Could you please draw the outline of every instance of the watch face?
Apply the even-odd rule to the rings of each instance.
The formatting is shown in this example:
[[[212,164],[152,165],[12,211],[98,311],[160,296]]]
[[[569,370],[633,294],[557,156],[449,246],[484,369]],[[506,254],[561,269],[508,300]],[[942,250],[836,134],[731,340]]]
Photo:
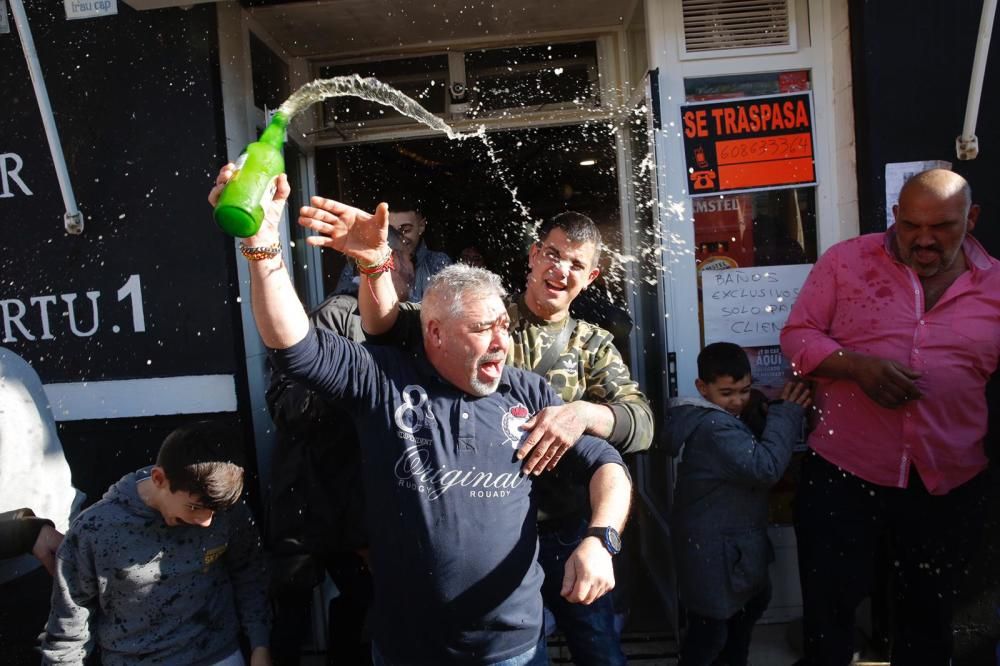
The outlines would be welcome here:
[[[605,541],[610,551],[616,554],[620,552],[622,544],[620,535],[615,529],[608,527],[605,533]]]

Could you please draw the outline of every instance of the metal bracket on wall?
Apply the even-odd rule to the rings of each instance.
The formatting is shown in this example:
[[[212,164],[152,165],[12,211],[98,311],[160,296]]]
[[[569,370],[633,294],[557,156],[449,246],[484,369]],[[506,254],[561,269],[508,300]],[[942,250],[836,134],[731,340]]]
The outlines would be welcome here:
[[[65,161],[56,125],[27,17],[21,0],[10,0],[10,7],[25,56],[40,112],[66,211],[64,215],[64,228],[68,234],[81,234],[84,228],[84,218],[77,206]]]

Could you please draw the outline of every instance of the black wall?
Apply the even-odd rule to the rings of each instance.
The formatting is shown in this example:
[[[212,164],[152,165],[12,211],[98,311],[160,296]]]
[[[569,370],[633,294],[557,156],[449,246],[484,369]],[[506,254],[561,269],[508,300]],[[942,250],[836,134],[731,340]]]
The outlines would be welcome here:
[[[952,161],[954,170],[968,179],[982,211],[974,234],[993,256],[1000,257],[1000,127],[1000,30],[995,26],[976,131],[980,144],[980,155],[976,160],[959,162],[953,144],[962,129],[982,6],[979,0],[944,2],[937,0],[850,0],[861,232],[881,231],[885,226],[885,163],[932,159]],[[1000,632],[996,611],[1000,598],[1000,495],[993,489],[984,540],[959,604],[955,666],[996,663],[993,653]],[[992,423],[997,421],[1000,413],[1000,394],[995,377],[989,391]],[[996,427],[987,442],[988,450],[996,451]]]
[[[0,309],[0,343],[31,361],[45,383],[149,378],[231,373],[243,382],[243,353],[232,241],[214,227],[205,196],[225,155],[215,5],[137,12],[121,1],[118,16],[66,21],[62,2],[28,0],[26,9],[78,203],[87,220],[84,234],[75,236],[63,232],[64,209],[31,81],[13,20],[10,35],[0,35],[0,155],[16,154],[24,164],[18,176],[31,195],[10,178],[0,193],[0,305],[6,304],[8,332]],[[78,485],[94,499],[120,475],[148,462],[169,428],[194,417],[188,416],[62,422],[59,430]],[[80,335],[73,332],[63,294],[75,294],[75,322]],[[9,321],[24,306],[23,331]],[[44,335],[42,306],[47,304],[50,337]],[[98,292],[96,322],[87,292]],[[140,301],[145,332],[135,330]],[[246,386],[238,384],[240,403],[246,405]],[[132,293],[118,294],[132,275]],[[15,165],[9,156],[0,167]]]
[[[1000,30],[992,39],[976,133],[982,150],[977,160],[958,162],[953,143],[962,130],[982,6],[979,0],[947,2],[936,0],[851,0],[851,24],[861,226],[862,233],[885,229],[885,192],[884,171],[885,163],[932,159],[946,160],[971,183],[975,200],[983,206],[981,223],[974,233],[994,256],[1000,256],[1000,188],[995,187],[1000,165]]]

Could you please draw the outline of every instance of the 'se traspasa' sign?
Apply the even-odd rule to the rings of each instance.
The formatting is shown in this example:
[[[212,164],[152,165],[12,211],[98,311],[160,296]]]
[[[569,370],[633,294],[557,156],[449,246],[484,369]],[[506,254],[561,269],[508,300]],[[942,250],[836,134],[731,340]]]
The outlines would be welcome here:
[[[805,92],[768,96],[743,98],[685,105],[680,108],[689,180],[689,194],[695,196],[758,189],[771,189],[815,183],[811,93]]]

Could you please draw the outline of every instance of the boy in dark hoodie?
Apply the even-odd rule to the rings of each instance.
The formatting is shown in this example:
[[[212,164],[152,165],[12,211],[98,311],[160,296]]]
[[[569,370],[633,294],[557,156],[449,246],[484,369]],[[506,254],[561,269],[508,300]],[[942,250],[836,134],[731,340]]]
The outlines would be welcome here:
[[[812,402],[806,385],[792,381],[783,388],[781,399],[770,403],[761,437],[757,438],[740,417],[750,400],[751,371],[745,351],[735,344],[722,342],[707,345],[699,355],[696,387],[701,397],[672,399],[666,418],[665,437],[671,454],[680,458],[671,522],[680,596],[687,610],[688,628],[681,645],[679,666],[746,666],[753,626],[766,609],[772,593],[767,568],[774,555],[767,534],[767,491],[780,479],[789,462],[794,443],[799,439],[805,409]]]
[[[72,523],[58,552],[52,605],[43,646],[43,664],[82,664],[97,643],[104,666],[135,664],[183,664],[193,666],[243,666],[239,643],[241,626],[252,648],[250,666],[269,666],[269,613],[266,596],[266,576],[258,534],[245,504],[239,501],[243,487],[243,468],[230,460],[234,450],[228,430],[217,424],[200,422],[174,430],[163,442],[155,465],[127,475]]]

